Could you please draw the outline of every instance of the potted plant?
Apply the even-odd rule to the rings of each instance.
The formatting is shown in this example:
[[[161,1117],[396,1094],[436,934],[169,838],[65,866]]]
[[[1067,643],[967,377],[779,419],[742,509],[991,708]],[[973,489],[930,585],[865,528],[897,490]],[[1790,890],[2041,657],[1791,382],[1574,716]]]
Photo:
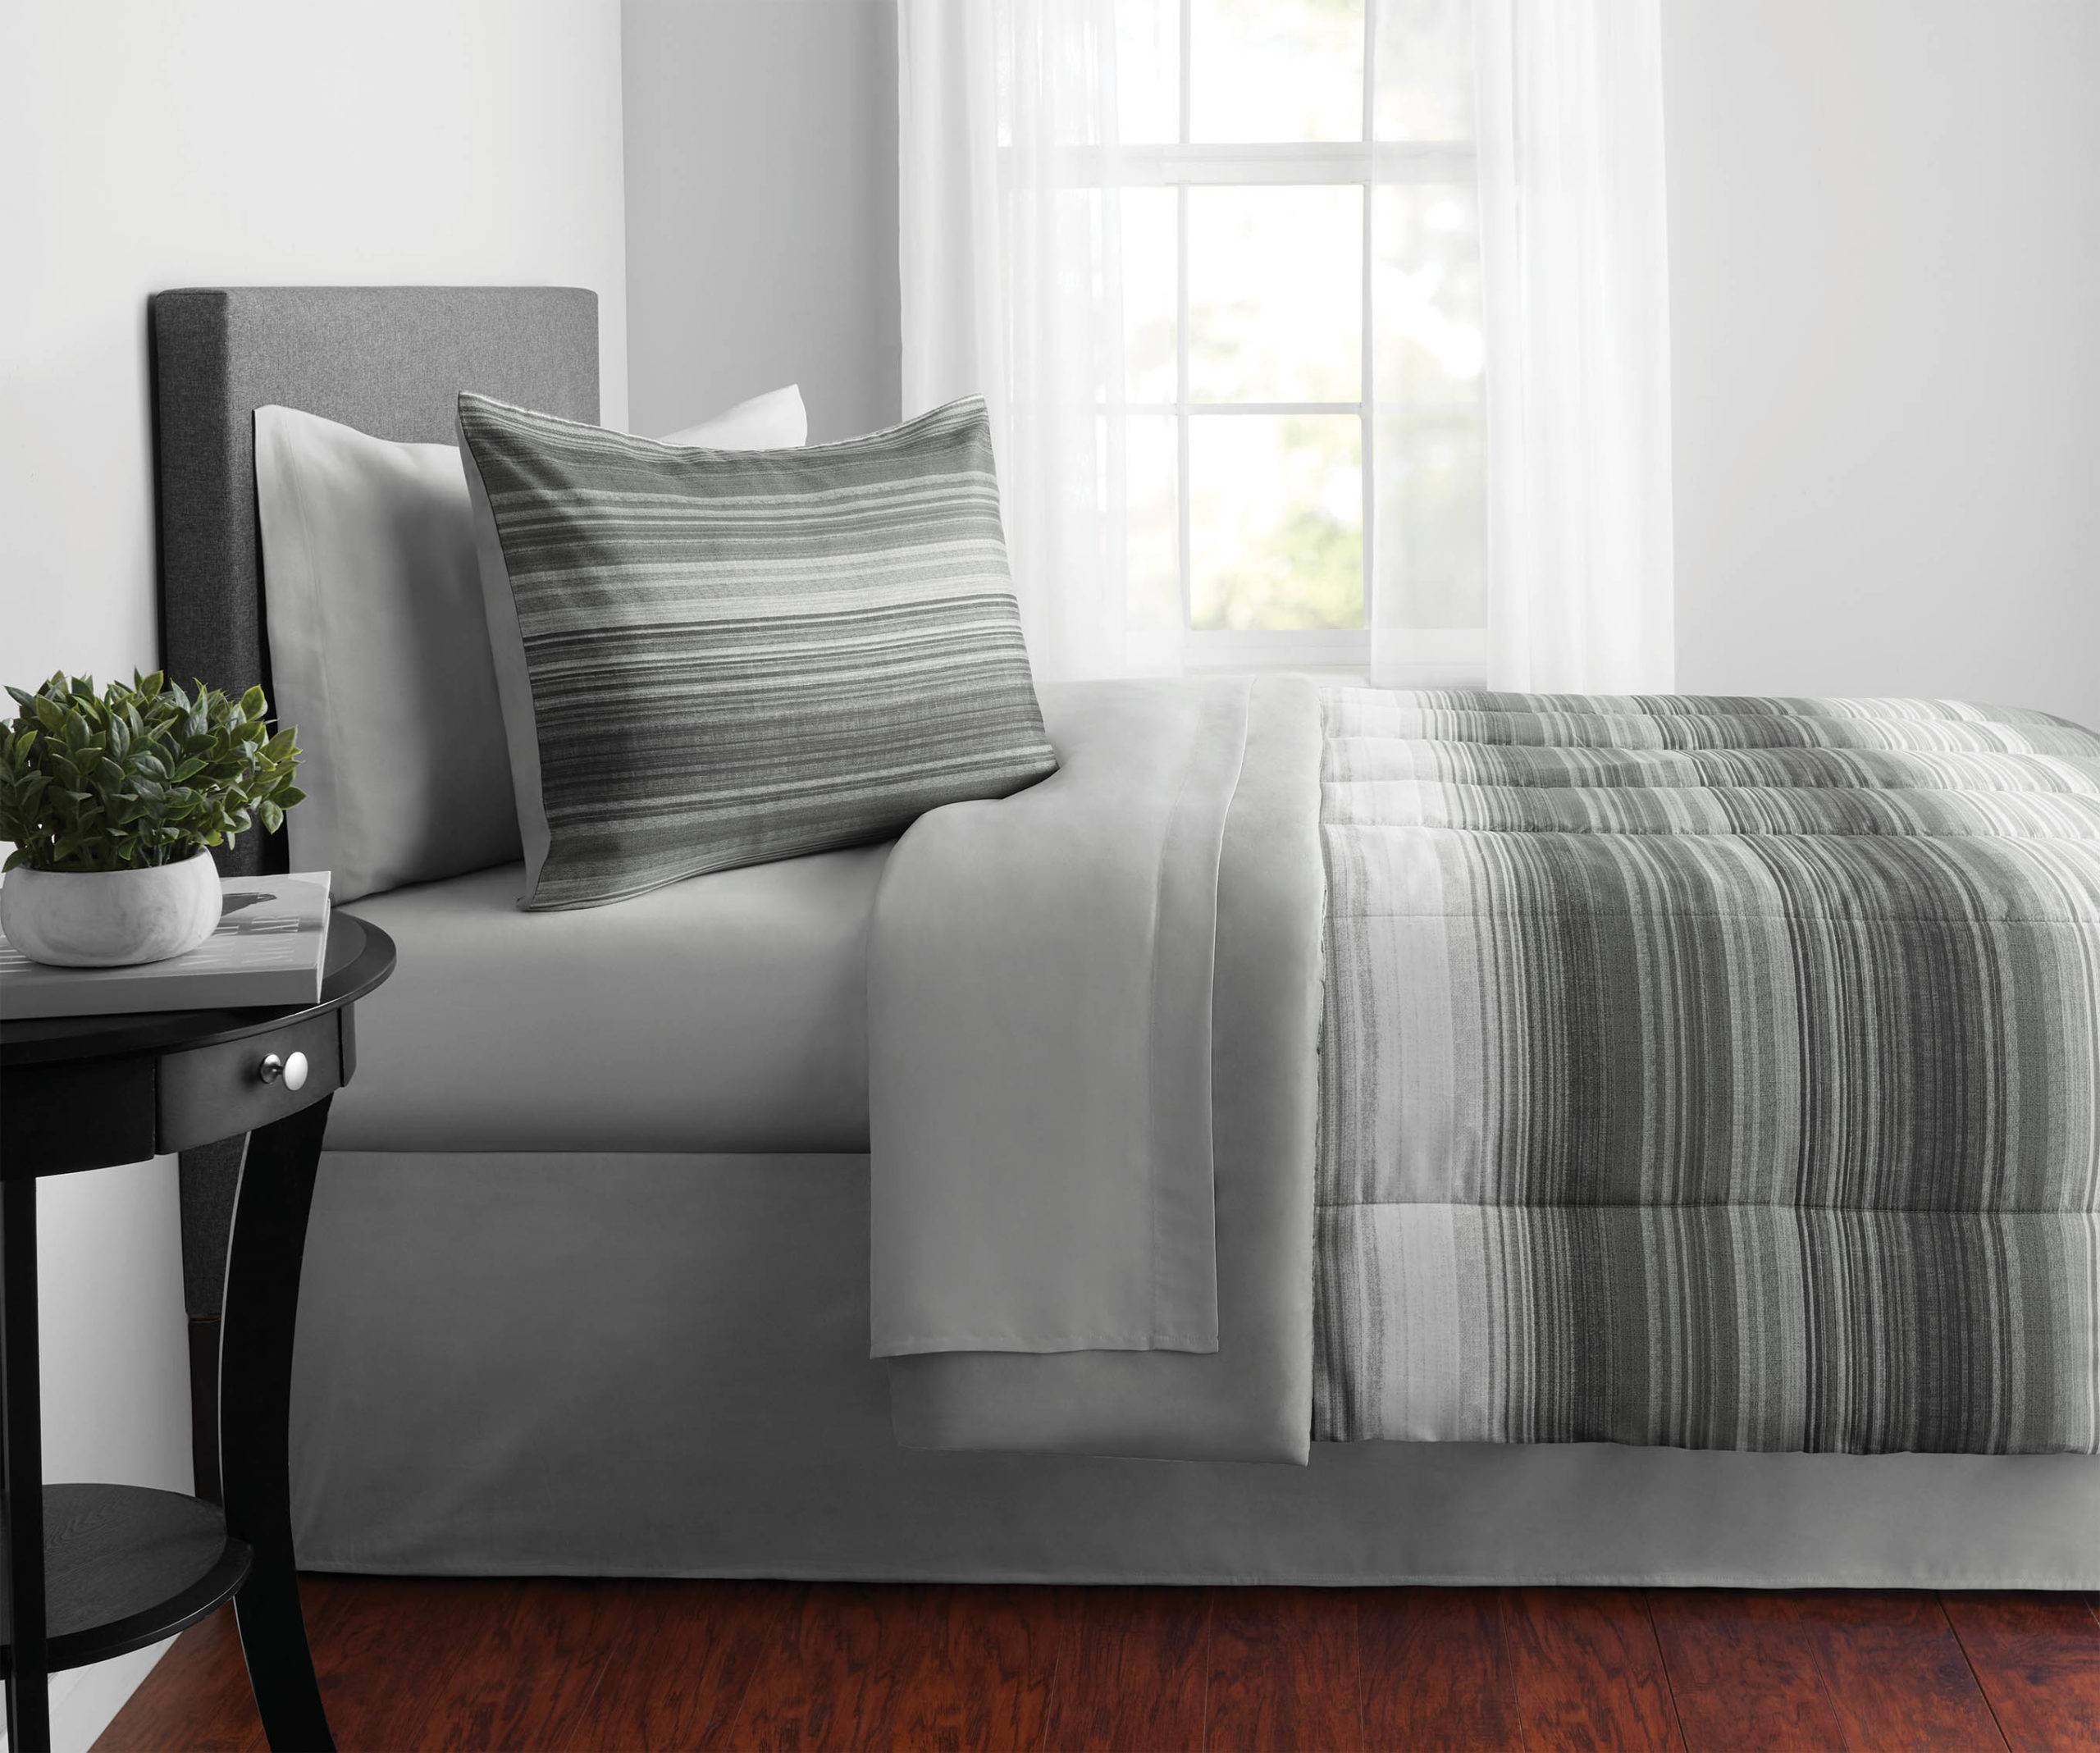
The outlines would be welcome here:
[[[0,728],[0,840],[14,842],[0,887],[0,928],[13,947],[37,961],[70,966],[108,966],[159,961],[195,947],[212,934],[220,918],[221,888],[211,850],[258,823],[273,831],[304,795],[292,783],[299,754],[292,729],[269,733],[263,690],[252,687],[237,701],[199,682],[193,692],[135,671],[130,685],[114,681],[98,694],[91,678],[56,674],[34,693],[9,687],[21,714]]]

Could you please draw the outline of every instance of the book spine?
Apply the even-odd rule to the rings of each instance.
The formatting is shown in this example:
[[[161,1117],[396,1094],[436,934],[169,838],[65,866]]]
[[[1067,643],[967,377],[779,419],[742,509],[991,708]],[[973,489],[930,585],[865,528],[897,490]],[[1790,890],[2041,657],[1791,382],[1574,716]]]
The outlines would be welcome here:
[[[317,968],[171,976],[70,986],[57,983],[24,990],[0,988],[0,1021],[186,1010],[304,1006],[319,1002],[323,971]]]

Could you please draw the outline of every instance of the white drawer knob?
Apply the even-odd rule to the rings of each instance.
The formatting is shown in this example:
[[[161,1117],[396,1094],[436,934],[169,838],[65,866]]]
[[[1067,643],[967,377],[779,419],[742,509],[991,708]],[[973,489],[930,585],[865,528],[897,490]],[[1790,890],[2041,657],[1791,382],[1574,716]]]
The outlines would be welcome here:
[[[273,1052],[266,1056],[258,1067],[258,1078],[266,1084],[281,1080],[287,1089],[295,1092],[303,1089],[308,1074],[308,1060],[302,1052],[294,1052],[286,1061]]]

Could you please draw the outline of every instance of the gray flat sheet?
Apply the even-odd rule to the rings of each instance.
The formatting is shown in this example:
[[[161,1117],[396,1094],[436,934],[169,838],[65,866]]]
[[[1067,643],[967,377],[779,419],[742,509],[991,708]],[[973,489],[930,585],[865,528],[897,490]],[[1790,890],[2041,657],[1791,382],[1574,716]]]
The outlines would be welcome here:
[[[867,1164],[862,1157],[454,1154],[330,1154],[325,1157],[307,1253],[293,1400],[294,1512],[302,1563],[319,1568],[395,1573],[752,1576],[1058,1582],[1541,1582],[1819,1586],[2100,1587],[2100,1462],[2084,1456],[1788,1455],[1574,1445],[1315,1444],[1308,1467],[899,1450],[883,1367],[866,1357]]]
[[[387,929],[400,952],[395,976],[358,1011],[358,1076],[335,1101],[331,1144],[358,1149],[861,1150],[866,1142],[865,932],[888,847],[878,845],[709,875],[604,909],[548,915],[518,911],[523,867],[510,866],[366,898],[345,909]]]
[[[1162,803],[1140,815],[1156,831],[1143,856],[1071,860],[1063,822],[1028,824],[1009,799],[1003,848],[1021,904],[980,957],[960,966],[938,990],[967,993],[985,1011],[975,1033],[885,1013],[887,956],[923,975],[930,933],[887,935],[879,906],[871,988],[875,1112],[875,1285],[895,1281],[899,1237],[913,1235],[917,1283],[978,1296],[993,1319],[1056,1308],[1122,1310],[1126,1326],[1162,1303],[1145,1246],[1171,1221],[1215,1221],[1215,1348],[957,1349],[891,1358],[897,1436],[906,1445],[1303,1463],[1309,1443],[1312,1203],[1322,877],[1317,838],[1317,716],[1307,685],[1280,680],[1194,687],[1121,683],[1048,693],[1045,703],[1081,824],[1123,825],[1087,765],[1094,749],[1122,762],[1153,754],[1160,716],[1189,728],[1190,756],[1155,794],[1178,808],[1177,838]],[[1141,982],[1125,1010],[1107,996],[1061,990],[1077,942]],[[1147,1130],[1144,1098],[1179,1066],[1205,1123],[1162,1134]],[[966,1089],[982,1123],[962,1148],[913,1123]],[[983,865],[986,838],[966,835],[946,858],[919,861],[937,893]],[[1200,961],[1208,979],[1182,990],[1148,975],[1157,945]],[[906,1032],[947,1048],[909,1078],[884,1052]],[[1102,1114],[1069,1098],[1107,1084],[1127,1093],[1102,1144]],[[1180,1204],[1143,1195],[1185,1177]],[[953,1069],[964,1040],[978,1043],[968,1077]],[[908,860],[929,818],[899,843]],[[1059,1305],[1068,1285],[1084,1299]]]
[[[870,1134],[874,1180],[872,1350],[878,1357],[949,1352],[1216,1351],[1218,1322],[1212,1160],[1211,1010],[1220,846],[1247,738],[1247,688],[1230,683],[1193,687],[1110,683],[1059,691],[1049,712],[1061,770],[1015,797],[930,811],[901,837],[877,899],[870,952]]]

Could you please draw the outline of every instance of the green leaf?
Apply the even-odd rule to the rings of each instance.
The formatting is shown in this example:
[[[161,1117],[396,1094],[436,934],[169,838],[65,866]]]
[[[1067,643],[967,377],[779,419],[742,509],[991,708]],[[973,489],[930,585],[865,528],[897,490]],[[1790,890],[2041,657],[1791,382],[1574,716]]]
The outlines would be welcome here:
[[[274,831],[305,794],[291,781],[302,756],[292,726],[270,730],[262,690],[251,687],[238,701],[199,681],[189,690],[135,671],[130,682],[113,682],[98,692],[92,678],[57,673],[35,691],[7,688],[23,711],[19,719],[0,723],[0,841],[12,842],[21,856],[12,861],[39,869],[99,871],[158,865],[200,846],[221,843],[258,822]]]

